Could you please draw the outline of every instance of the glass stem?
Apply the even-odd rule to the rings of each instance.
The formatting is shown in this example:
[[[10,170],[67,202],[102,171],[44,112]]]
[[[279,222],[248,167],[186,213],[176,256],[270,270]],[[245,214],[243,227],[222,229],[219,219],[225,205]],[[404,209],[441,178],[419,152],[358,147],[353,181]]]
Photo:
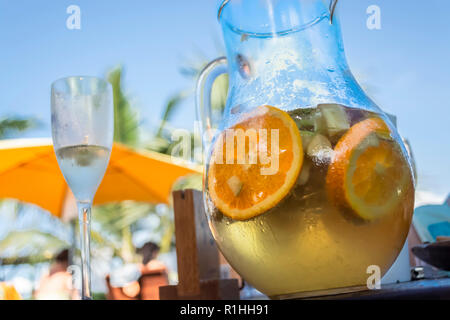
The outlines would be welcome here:
[[[82,300],[92,300],[91,287],[90,259],[90,234],[91,212],[91,204],[83,202],[78,202],[79,222],[80,227],[81,247],[81,257],[82,289],[81,296]]]

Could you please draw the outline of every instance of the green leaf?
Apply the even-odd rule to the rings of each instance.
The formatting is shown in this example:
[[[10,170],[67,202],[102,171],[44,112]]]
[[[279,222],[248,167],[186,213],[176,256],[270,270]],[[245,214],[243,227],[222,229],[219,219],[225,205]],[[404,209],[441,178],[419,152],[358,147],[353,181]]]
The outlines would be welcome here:
[[[130,102],[123,92],[122,85],[122,79],[123,71],[122,67],[118,67],[110,72],[107,77],[113,88],[114,108],[114,141],[133,146],[137,144],[139,139],[139,122],[137,114]]]

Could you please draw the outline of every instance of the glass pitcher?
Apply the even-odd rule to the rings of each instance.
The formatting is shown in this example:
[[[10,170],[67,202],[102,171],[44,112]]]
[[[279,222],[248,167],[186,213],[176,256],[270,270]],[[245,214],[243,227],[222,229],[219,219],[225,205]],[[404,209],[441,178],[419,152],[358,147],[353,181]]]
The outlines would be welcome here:
[[[225,0],[219,10],[218,17],[222,27],[227,56],[213,61],[202,71],[197,84],[197,112],[203,126],[205,155],[204,200],[211,230],[220,250],[235,270],[250,284],[271,298],[291,297],[339,288],[361,288],[375,269],[381,277],[389,269],[402,248],[410,226],[414,201],[414,180],[407,152],[395,128],[387,117],[364,92],[354,78],[346,62],[339,22],[335,14],[336,1],[314,0]],[[210,100],[213,81],[222,73],[229,73],[229,88],[227,102],[218,130],[214,130]]]

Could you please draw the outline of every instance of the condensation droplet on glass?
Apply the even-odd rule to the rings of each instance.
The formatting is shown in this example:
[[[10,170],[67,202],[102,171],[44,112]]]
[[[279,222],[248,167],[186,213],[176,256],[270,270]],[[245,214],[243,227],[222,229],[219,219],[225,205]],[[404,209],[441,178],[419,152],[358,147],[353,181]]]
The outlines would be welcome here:
[[[241,110],[242,106],[239,104],[235,106],[231,109],[231,114],[236,114],[241,112]]]

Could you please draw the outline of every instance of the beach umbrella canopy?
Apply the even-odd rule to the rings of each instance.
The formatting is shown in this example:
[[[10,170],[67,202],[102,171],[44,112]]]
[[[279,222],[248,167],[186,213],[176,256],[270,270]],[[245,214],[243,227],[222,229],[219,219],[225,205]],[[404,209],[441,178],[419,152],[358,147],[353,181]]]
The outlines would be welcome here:
[[[37,205],[56,216],[61,217],[71,193],[58,166],[51,139],[17,139],[13,140],[0,140],[0,198],[11,198]],[[168,203],[173,184],[181,177],[194,173],[202,172],[198,167],[189,166],[181,161],[174,162],[170,156],[148,151],[136,151],[120,144],[114,143],[108,168],[94,199],[94,205],[131,200],[152,203]]]

